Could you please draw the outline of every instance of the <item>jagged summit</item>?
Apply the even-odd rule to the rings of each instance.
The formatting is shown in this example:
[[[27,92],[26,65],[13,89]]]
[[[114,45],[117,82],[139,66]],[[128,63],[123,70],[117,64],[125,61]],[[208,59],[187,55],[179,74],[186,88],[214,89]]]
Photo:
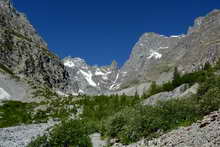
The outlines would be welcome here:
[[[76,94],[78,93],[89,94],[102,94],[109,91],[113,90],[114,84],[116,83],[116,79],[118,76],[119,69],[118,69],[116,60],[115,62],[114,60],[111,65],[104,66],[100,66],[102,67],[88,65],[85,61],[86,60],[77,57],[73,58],[71,57],[67,57],[63,59],[64,66],[65,64],[66,69],[70,75],[69,87],[69,91],[71,91]]]

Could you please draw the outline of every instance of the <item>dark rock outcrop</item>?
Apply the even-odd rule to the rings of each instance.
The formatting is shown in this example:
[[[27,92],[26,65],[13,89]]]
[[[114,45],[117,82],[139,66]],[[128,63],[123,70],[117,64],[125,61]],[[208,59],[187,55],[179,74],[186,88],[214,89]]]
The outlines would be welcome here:
[[[29,22],[24,14],[18,12],[11,4],[8,0],[0,0],[0,64],[3,65],[13,72],[13,73],[22,78],[27,78],[39,84],[44,84],[52,88],[64,88],[68,77],[68,73],[64,70],[64,66],[58,57],[49,51],[47,45],[41,37],[37,33],[33,26]]]

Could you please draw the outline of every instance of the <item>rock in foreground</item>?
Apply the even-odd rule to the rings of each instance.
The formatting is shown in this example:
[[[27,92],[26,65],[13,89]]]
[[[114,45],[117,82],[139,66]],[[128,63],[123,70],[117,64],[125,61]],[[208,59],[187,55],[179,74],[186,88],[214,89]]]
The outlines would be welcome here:
[[[31,141],[34,137],[35,138],[40,135],[43,135],[47,129],[53,125],[53,123],[49,123],[51,124],[40,124],[28,125],[20,126],[5,128],[0,128],[0,147],[24,147],[28,145]]]

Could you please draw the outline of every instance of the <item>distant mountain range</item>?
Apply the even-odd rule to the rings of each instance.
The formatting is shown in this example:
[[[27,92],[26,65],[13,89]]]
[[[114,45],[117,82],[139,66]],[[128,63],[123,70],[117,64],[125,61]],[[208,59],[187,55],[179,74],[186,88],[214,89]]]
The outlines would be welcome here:
[[[147,33],[143,34],[133,48],[130,57],[123,66],[119,70],[114,62],[113,65],[104,67],[88,66],[84,60],[77,58],[73,58],[68,57],[63,60],[65,66],[66,66],[72,82],[78,83],[78,90],[83,90],[85,93],[100,94],[111,92],[115,93],[127,93],[131,96],[136,90],[140,95],[147,88],[152,81],[156,81],[158,84],[168,81],[172,79],[173,71],[176,66],[181,73],[190,72],[202,68],[207,63],[214,64],[218,59],[220,55],[220,46],[219,42],[220,30],[220,10],[214,10],[207,15],[196,19],[193,26],[189,28],[187,34],[181,35],[167,36],[154,33]],[[73,91],[77,93],[77,89]]]
[[[152,81],[159,83],[171,80],[175,66],[182,73],[194,71],[202,67],[207,63],[214,64],[220,56],[220,10],[214,10],[204,17],[200,17],[195,20],[194,26],[190,27],[186,35],[166,36],[154,33],[147,33],[143,34],[133,48],[130,57],[123,66],[122,68],[117,67],[117,64],[114,60],[111,65],[103,66],[101,67],[88,65],[85,60],[73,57],[67,57],[62,60],[51,52],[49,51],[46,43],[37,33],[24,14],[20,13],[12,6],[8,0],[1,0],[0,3],[1,7],[0,28],[1,26],[0,37],[0,41],[1,45],[0,50],[0,64],[4,66],[17,76],[38,84],[42,84],[68,94],[92,94],[90,95],[117,93],[120,94],[124,93],[131,95],[136,91],[141,94],[147,89]]]

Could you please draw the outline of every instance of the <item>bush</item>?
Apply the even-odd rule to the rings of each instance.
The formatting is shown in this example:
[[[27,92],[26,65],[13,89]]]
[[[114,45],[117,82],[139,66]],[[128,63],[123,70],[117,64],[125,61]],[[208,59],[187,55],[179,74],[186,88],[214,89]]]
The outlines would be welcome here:
[[[28,147],[34,147],[35,145],[45,147],[59,147],[63,146],[66,147],[70,146],[85,147],[92,147],[92,146],[88,133],[86,126],[82,121],[78,120],[72,120],[63,122],[59,125],[55,126],[49,134],[49,136],[38,137],[36,140],[31,142]]]
[[[0,106],[0,128],[5,127],[7,127],[21,124],[26,123],[24,124],[30,123],[32,122],[32,118],[31,113],[33,109],[36,105],[37,104],[31,103],[24,103],[16,101],[6,101],[5,100],[4,105]]]
[[[156,106],[143,106],[129,107],[124,109],[112,116],[106,119],[103,131],[103,133],[107,136],[118,138],[123,144],[128,144],[139,140],[143,137],[150,139],[161,134],[176,128],[180,126],[187,126],[200,119],[205,115],[220,108],[220,89],[213,89],[203,96],[198,96],[194,95],[189,98],[180,99],[163,102],[159,102]]]
[[[218,87],[211,89],[200,98],[199,101],[201,114],[205,115],[211,112],[219,109],[220,107],[220,88],[216,88]]]
[[[83,107],[83,115],[82,113],[81,117],[91,124],[96,124],[96,125],[92,127],[95,127],[97,131],[98,128],[99,130],[100,122],[103,120],[121,110],[128,106],[133,106],[140,101],[138,97],[125,96],[125,95],[120,96],[116,95],[111,95],[113,96],[95,96],[93,97],[94,98],[88,97],[84,99],[80,102]]]
[[[48,141],[47,140],[47,136],[39,136],[39,138],[38,136],[36,140],[31,142],[32,143],[29,143],[27,147],[50,147]]]

